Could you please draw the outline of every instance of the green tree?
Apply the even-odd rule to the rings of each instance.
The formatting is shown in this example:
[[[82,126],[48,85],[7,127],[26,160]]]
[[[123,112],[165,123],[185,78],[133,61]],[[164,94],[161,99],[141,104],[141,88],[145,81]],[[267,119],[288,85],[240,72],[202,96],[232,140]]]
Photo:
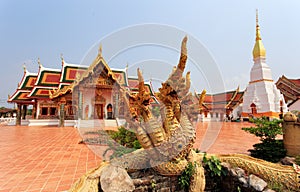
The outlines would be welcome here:
[[[284,147],[283,142],[282,140],[278,140],[276,139],[277,135],[281,135],[283,134],[282,127],[282,120],[275,119],[271,121],[268,120],[267,117],[260,117],[262,118],[258,118],[251,120],[255,125],[255,127],[249,127],[243,128],[241,129],[252,134],[260,138],[261,143],[258,143],[253,145],[254,149],[249,150],[251,154],[251,156],[258,158],[259,158],[272,162],[277,162],[282,158],[286,156],[286,150]]]

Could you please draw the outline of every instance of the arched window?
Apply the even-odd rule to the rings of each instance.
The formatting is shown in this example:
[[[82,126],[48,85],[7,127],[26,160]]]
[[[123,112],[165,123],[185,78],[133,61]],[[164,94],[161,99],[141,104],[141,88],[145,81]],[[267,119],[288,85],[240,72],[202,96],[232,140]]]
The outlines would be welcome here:
[[[255,104],[253,103],[250,105],[251,109],[251,113],[253,114],[257,114],[257,108]]]
[[[113,119],[112,108],[112,104],[108,104],[107,107],[107,119]]]

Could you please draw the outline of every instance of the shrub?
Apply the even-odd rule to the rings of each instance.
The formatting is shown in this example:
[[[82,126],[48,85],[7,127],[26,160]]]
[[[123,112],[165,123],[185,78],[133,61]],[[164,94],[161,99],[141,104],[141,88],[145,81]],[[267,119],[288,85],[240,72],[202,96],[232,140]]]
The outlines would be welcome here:
[[[130,131],[123,127],[120,127],[118,130],[118,131],[110,133],[112,139],[113,139],[121,145],[125,146],[125,147],[137,149],[141,148],[141,146],[134,132]]]
[[[191,176],[195,173],[196,163],[197,162],[191,163],[193,162],[188,162],[188,164],[184,171],[183,172],[178,178],[178,182],[181,189],[183,189],[187,191],[189,188]]]
[[[282,121],[282,120],[275,119],[271,121],[268,120],[267,117],[263,117],[254,119],[250,120],[255,124],[255,127],[251,127],[243,128],[241,129],[260,138],[261,143],[258,143],[253,145],[254,149],[248,150],[251,154],[251,156],[262,159],[272,162],[277,162],[282,158],[286,156],[286,149],[284,148],[283,141],[281,140],[276,140],[276,136],[278,135],[282,135],[283,133],[281,125]]]
[[[112,159],[116,157],[119,157],[123,155],[134,151],[137,149],[141,148],[141,146],[134,132],[130,131],[123,127],[120,127],[117,132],[112,131],[108,132],[108,133],[114,141],[110,140],[108,142],[108,147],[103,154],[103,158],[105,156],[108,151],[113,151],[113,153],[110,157],[110,159]]]
[[[206,157],[206,153],[205,152],[203,159],[203,166],[208,173],[209,173],[211,177],[217,177],[226,176],[227,174],[227,173],[224,169],[221,164],[221,162],[217,157],[213,156],[212,156],[209,158]]]

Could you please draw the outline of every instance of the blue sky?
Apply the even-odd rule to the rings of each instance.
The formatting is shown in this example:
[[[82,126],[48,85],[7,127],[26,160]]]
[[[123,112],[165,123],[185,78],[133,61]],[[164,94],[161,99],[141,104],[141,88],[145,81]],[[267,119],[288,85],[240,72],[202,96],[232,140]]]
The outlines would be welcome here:
[[[205,46],[218,66],[224,82],[226,90],[231,90],[240,85],[241,89],[245,88],[249,79],[252,63],[252,49],[254,45],[255,33],[255,10],[258,9],[262,37],[267,53],[267,63],[271,68],[275,82],[283,74],[290,78],[300,78],[298,60],[300,40],[299,35],[300,1],[296,0],[281,1],[277,0],[251,0],[239,1],[235,0],[189,1],[173,1],[169,0],[159,1],[142,1],[138,0],[124,1],[114,1],[90,0],[86,1],[70,0],[61,1],[57,0],[46,1],[34,0],[21,1],[13,0],[0,0],[0,56],[1,60],[0,81],[0,106],[13,106],[6,104],[7,94],[13,94],[23,74],[22,64],[26,63],[27,69],[31,72],[37,72],[38,68],[37,60],[39,56],[44,67],[61,68],[60,56],[62,52],[67,63],[80,63],[88,51],[101,39],[114,32],[132,25],[141,25],[145,23],[154,23],[176,27],[194,37]],[[135,59],[129,58],[121,63],[110,63],[115,68],[124,68],[127,62],[131,63]],[[134,58],[134,53],[129,56]],[[105,58],[105,46],[103,52]],[[204,84],[201,88],[206,88]],[[173,39],[180,42],[181,40]]]

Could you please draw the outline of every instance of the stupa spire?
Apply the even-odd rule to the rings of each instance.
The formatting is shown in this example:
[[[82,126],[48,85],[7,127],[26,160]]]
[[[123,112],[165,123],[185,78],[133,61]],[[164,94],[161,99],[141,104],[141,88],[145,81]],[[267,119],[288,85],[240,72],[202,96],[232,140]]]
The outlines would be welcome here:
[[[256,35],[255,44],[253,50],[253,57],[254,59],[260,57],[264,57],[264,59],[266,55],[266,51],[262,42],[261,36],[259,23],[258,20],[258,10],[256,10]]]

